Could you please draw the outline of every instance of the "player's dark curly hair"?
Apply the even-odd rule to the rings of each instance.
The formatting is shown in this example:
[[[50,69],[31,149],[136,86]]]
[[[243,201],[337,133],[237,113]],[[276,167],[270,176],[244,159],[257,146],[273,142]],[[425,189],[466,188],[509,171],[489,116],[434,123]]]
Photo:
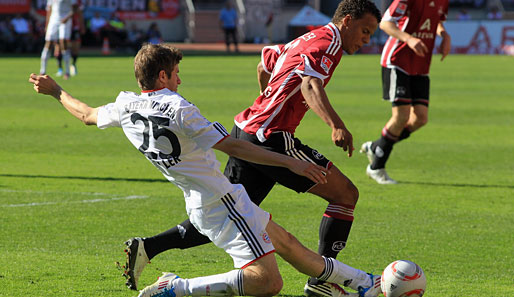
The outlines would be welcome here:
[[[169,78],[175,66],[179,63],[182,58],[182,52],[178,49],[168,45],[162,44],[144,44],[135,56],[134,63],[134,69],[135,77],[138,82],[139,86],[142,90],[153,90],[160,71],[163,69]]]
[[[376,18],[379,24],[381,20],[381,14],[379,10],[373,2],[368,0],[342,0],[339,4],[331,21],[335,24],[340,23],[346,15],[350,15],[354,19],[359,19],[363,17],[366,13],[370,13],[372,15]]]

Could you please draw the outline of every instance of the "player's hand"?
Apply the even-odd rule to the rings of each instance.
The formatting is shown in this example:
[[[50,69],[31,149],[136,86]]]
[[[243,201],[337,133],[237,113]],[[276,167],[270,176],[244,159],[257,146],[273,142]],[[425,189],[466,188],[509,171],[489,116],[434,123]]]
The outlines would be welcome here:
[[[348,157],[352,156],[355,149],[353,145],[353,137],[351,133],[344,127],[342,128],[336,128],[332,130],[332,140],[336,146],[344,148],[343,149],[343,150],[348,152]]]
[[[441,52],[442,58],[441,56],[441,61],[443,61],[446,56],[450,53],[451,49],[451,39],[449,35],[447,34],[443,36],[445,36],[442,40],[439,49],[440,54]]]
[[[58,99],[61,91],[61,88],[50,76],[46,75],[37,75],[33,73],[31,73],[29,78],[29,82],[33,84],[34,90],[38,93],[49,95],[50,95]]]
[[[296,159],[292,159],[294,163],[288,168],[295,173],[306,177],[316,183],[325,184],[328,182],[326,176],[330,172],[325,168],[320,166],[309,162]]]
[[[427,47],[423,42],[422,40],[412,36],[408,38],[406,42],[409,47],[413,50],[415,54],[421,57],[424,57],[426,53],[427,55],[429,52],[429,51]]]

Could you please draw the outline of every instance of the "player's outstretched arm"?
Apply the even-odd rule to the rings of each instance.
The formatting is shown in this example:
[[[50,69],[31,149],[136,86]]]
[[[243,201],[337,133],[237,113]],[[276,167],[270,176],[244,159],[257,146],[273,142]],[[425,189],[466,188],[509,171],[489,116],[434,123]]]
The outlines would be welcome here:
[[[326,174],[328,174],[328,170],[315,164],[300,160],[295,159],[285,155],[269,151],[255,145],[247,141],[237,139],[230,137],[228,137],[213,146],[213,148],[222,151],[231,156],[254,163],[265,165],[284,167],[295,173],[306,177],[310,179],[314,182],[323,184],[327,183]]]
[[[328,97],[323,87],[323,82],[318,78],[310,76],[306,76],[302,79],[301,90],[302,94],[310,108],[330,127],[332,128],[332,140],[336,146],[342,147],[344,151],[348,151],[348,156],[351,157],[354,149],[353,144],[353,136],[347,129],[342,120],[330,104]]]
[[[55,98],[75,117],[87,125],[96,125],[97,123],[98,108],[91,108],[86,104],[75,98],[65,91],[48,75],[37,75],[32,73],[29,78],[29,82],[33,84],[34,89],[37,93],[49,95]]]

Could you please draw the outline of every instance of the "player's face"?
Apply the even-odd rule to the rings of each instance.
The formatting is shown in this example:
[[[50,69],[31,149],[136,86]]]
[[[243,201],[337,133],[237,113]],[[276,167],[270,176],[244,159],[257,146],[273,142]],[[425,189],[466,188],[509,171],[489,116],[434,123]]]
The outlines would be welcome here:
[[[165,87],[172,91],[177,92],[178,88],[178,85],[181,84],[181,81],[178,74],[179,72],[179,67],[177,63],[174,68],[169,79],[166,80],[166,84]]]
[[[343,28],[345,29],[342,34],[343,50],[348,54],[352,54],[359,50],[363,45],[369,43],[371,37],[377,28],[378,24],[377,20],[372,14],[368,13],[359,19],[353,19],[349,16],[345,17],[345,20],[343,20]]]

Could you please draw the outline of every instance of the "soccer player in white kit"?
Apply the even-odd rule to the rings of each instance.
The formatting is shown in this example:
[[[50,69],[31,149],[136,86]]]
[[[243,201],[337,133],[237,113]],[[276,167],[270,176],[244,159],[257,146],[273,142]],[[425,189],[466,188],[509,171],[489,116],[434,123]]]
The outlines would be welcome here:
[[[222,274],[186,279],[180,278],[172,273],[165,273],[153,284],[140,291],[140,296],[194,296],[277,295],[283,284],[274,255],[275,251],[301,272],[333,283],[346,284],[353,289],[380,287],[365,272],[348,266],[332,258],[321,256],[306,248],[293,236],[270,219],[270,215],[252,202],[241,185],[233,185],[219,170],[219,164],[211,147],[231,155],[257,163],[284,167],[309,178],[316,183],[326,183],[327,170],[317,165],[265,150],[245,141],[232,138],[221,124],[209,121],[200,114],[199,109],[176,92],[180,81],[178,64],[182,57],[180,51],[169,46],[146,44],[137,54],[135,60],[135,74],[142,92],[138,94],[131,92],[121,92],[114,102],[94,109],[68,94],[50,76],[31,74],[29,80],[33,84],[36,92],[53,96],[73,115],[88,125],[96,125],[100,128],[121,127],[129,140],[168,180],[183,190],[188,214],[193,225],[217,246],[224,249],[233,259],[236,269]],[[333,296],[360,296],[341,289]]]
[[[47,0],[47,6],[45,44],[41,54],[41,63],[40,74],[46,74],[47,62],[51,54],[50,49],[50,45],[58,43],[62,53],[65,66],[63,78],[68,79],[70,75],[70,57],[71,55],[69,47],[70,43],[72,28],[72,18],[78,7],[77,0]]]

